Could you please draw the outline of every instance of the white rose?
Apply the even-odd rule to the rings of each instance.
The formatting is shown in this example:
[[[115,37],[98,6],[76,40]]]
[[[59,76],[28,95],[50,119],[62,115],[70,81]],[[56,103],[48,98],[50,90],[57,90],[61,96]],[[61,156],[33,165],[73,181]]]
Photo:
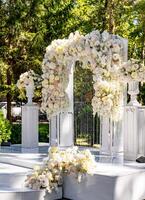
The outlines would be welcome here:
[[[133,72],[132,71],[131,76],[133,79],[137,79],[138,77],[138,76],[137,72]]]
[[[115,53],[119,53],[120,51],[120,46],[117,44],[113,44],[112,52]]]
[[[104,42],[108,40],[110,36],[108,32],[106,31],[105,30],[102,34],[102,41]]]
[[[46,79],[45,78],[42,82],[42,87],[44,87],[48,86],[48,80]]]
[[[59,76],[55,76],[55,81],[59,81],[60,77],[59,79]]]
[[[52,73],[49,77],[49,80],[51,83],[55,81],[54,80],[55,77]]]
[[[116,61],[120,61],[120,55],[115,53],[114,55],[113,53],[113,60]]]
[[[54,105],[54,109],[58,109],[59,107],[59,105],[55,103]]]

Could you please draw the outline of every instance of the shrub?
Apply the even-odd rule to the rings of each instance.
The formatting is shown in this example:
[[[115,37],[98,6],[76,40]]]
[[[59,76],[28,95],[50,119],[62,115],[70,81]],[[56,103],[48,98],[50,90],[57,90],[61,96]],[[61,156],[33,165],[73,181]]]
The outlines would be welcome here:
[[[0,109],[0,145],[2,142],[6,142],[10,139],[11,133],[11,126],[10,122],[6,119],[5,119],[2,111]]]
[[[15,123],[13,124],[12,125],[12,130],[11,139],[10,139],[12,144],[21,144],[21,124],[19,123]]]
[[[16,123],[12,124],[12,131],[11,138],[10,140],[12,144],[21,144],[21,123]],[[49,134],[49,126],[48,124],[44,124],[40,123],[39,126],[39,142],[47,142],[45,143],[49,142],[48,136]]]
[[[39,124],[39,142],[47,142],[45,143],[49,142],[49,127],[48,123],[45,124],[41,123],[43,124]]]

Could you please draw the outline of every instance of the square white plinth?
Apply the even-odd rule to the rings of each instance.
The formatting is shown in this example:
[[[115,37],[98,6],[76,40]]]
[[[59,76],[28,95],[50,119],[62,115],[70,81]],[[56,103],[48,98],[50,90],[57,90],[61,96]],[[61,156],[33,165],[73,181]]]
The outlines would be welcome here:
[[[88,175],[83,179],[81,183],[78,183],[76,179],[72,176],[69,176],[65,177],[64,182],[64,197],[67,198],[74,200],[141,200],[145,198],[145,169],[140,169],[124,166],[118,166],[106,164],[102,164],[98,163],[97,165],[97,169],[95,175],[92,176]]]
[[[24,150],[32,149],[30,150],[38,148],[38,110],[39,110],[37,105],[33,104],[35,105],[26,105],[22,107],[22,146],[24,149]],[[27,151],[23,151],[25,152]]]

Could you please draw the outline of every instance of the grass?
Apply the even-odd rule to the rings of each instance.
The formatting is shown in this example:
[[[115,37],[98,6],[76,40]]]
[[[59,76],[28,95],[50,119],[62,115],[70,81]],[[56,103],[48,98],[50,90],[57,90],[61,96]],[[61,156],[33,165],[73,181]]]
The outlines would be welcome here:
[[[76,139],[76,145],[85,146],[91,146],[91,144],[89,140],[88,142],[88,138],[81,137],[83,138],[80,137]],[[92,148],[93,147],[97,149],[101,148],[100,147],[100,144],[93,144]]]

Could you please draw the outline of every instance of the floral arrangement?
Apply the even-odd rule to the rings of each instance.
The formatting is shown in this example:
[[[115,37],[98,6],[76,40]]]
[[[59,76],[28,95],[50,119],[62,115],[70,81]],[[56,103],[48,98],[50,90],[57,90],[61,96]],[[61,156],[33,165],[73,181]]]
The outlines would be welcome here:
[[[109,72],[109,80],[115,79],[117,75],[116,70],[121,66],[123,59],[122,51],[123,47],[121,39],[119,37],[111,35],[105,31],[102,34],[98,31],[94,31],[84,36],[79,33],[80,32],[71,33],[68,39],[55,40],[47,47],[43,62],[42,68],[43,72],[42,93],[42,111],[45,111],[49,117],[54,114],[55,114],[69,105],[69,100],[67,95],[66,90],[68,83],[68,79],[70,71],[72,65],[74,65],[77,60],[82,62],[84,67],[89,67],[93,73],[94,86],[101,79],[105,80]],[[93,107],[96,104],[92,103]]]
[[[121,81],[126,82],[134,81],[135,80],[141,82],[145,80],[145,66],[138,60],[134,59],[130,59],[130,60],[122,65],[120,69],[120,77],[119,77]]]
[[[33,70],[31,70],[29,71],[24,73],[20,75],[20,78],[17,83],[17,87],[21,90],[25,89],[27,85],[28,87],[30,84],[33,88],[34,86],[34,81],[33,76],[34,78],[35,74]]]
[[[123,91],[121,88],[120,84],[116,82],[111,82],[104,81],[100,82],[96,82],[94,85],[95,94],[92,100],[92,102],[94,116],[96,112],[100,114],[102,116],[106,117],[111,116],[112,119],[116,121],[117,119],[118,121],[121,111],[121,99]]]
[[[83,175],[88,174],[93,175],[94,171],[95,171],[96,165],[94,157],[92,155],[89,150],[79,151],[76,147],[72,148],[69,148],[65,150],[60,150],[56,147],[51,147],[49,153],[48,159],[44,161],[43,165],[39,167],[35,167],[34,171],[29,175],[28,176],[26,180],[26,186],[33,189],[46,189],[51,194],[52,190],[56,190],[57,191],[59,186],[62,185],[63,177],[64,175],[69,174],[74,174],[77,178],[79,182],[80,182]]]
[[[20,78],[17,83],[17,88],[18,86],[19,90],[23,91],[26,87],[31,86],[32,88],[37,87],[35,88],[40,88],[41,86],[42,78],[32,70],[28,70],[30,71],[24,73],[20,75]]]

